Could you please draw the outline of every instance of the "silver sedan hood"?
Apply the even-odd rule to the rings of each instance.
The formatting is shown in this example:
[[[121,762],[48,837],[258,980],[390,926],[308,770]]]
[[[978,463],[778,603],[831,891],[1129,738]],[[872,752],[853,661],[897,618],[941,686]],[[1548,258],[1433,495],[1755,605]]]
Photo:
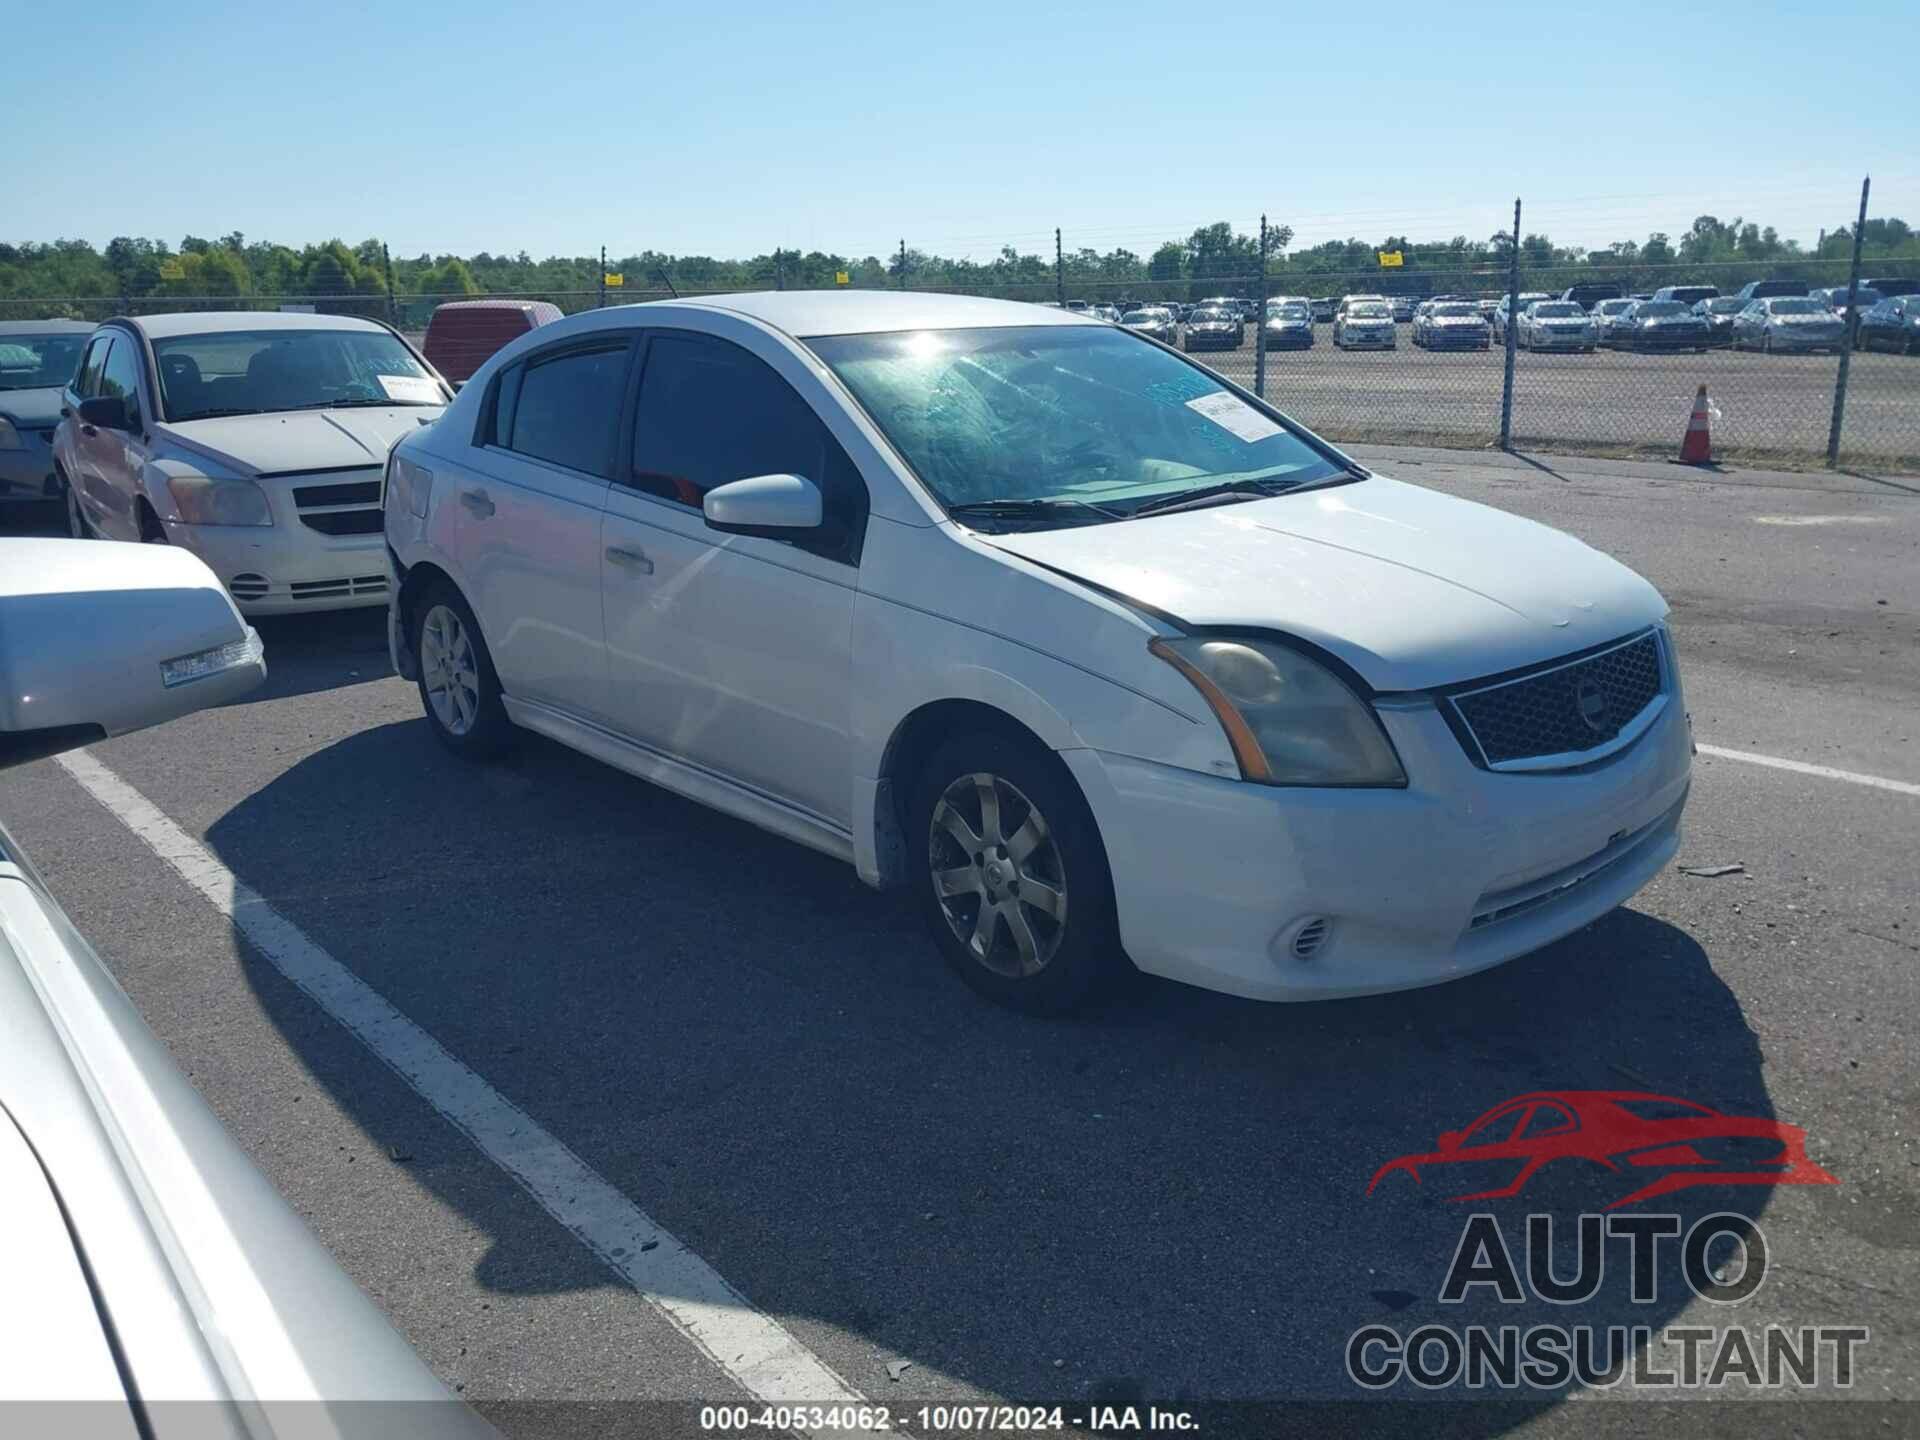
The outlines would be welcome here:
[[[989,543],[1197,626],[1277,630],[1317,644],[1347,663],[1378,691],[1424,690],[1538,662],[1621,637],[1662,618],[1667,607],[1655,589],[1627,567],[1564,533],[1516,516],[1421,488],[1377,477],[1303,493],[1108,524],[992,536]]]

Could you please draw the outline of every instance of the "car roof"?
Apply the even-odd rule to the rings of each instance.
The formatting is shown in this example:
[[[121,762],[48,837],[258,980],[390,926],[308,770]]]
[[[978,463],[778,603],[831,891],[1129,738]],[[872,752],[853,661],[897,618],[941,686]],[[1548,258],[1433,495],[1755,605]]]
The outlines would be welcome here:
[[[49,319],[34,321],[0,321],[0,336],[13,335],[37,335],[67,333],[89,333],[97,327],[93,322],[59,319]]]
[[[1052,310],[1025,302],[921,292],[816,290],[744,293],[648,302],[616,309],[643,310],[654,304],[726,312],[750,317],[798,338],[911,330],[1050,325],[1086,325],[1083,313]]]
[[[118,318],[118,323],[134,325],[152,339],[236,331],[336,331],[344,329],[384,331],[386,327],[361,317],[268,311],[213,311],[177,313]]]

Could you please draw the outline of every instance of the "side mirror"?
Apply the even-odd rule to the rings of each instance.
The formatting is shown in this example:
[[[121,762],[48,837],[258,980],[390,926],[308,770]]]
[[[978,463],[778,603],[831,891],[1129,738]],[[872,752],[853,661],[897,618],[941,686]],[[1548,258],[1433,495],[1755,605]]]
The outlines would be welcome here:
[[[1439,1136],[1439,1146],[1442,1151],[1452,1151],[1458,1148],[1462,1137],[1460,1131],[1446,1131]]]
[[[130,429],[127,409],[124,397],[103,395],[82,400],[78,408],[78,416],[81,423],[100,429],[123,431]]]
[[[707,526],[723,533],[790,539],[799,532],[819,529],[823,523],[823,499],[817,486],[801,475],[775,474],[729,482],[707,491],[703,499],[703,512]]]
[[[0,537],[0,769],[160,723],[243,695],[264,681],[263,645],[204,562],[177,547],[110,542]]]

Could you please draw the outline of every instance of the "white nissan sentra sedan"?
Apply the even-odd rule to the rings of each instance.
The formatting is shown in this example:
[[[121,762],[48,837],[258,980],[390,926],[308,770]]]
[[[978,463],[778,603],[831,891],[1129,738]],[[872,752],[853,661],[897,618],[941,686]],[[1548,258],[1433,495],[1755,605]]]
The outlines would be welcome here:
[[[253,615],[378,606],[388,602],[379,490],[387,451],[396,437],[436,418],[453,392],[416,351],[391,327],[358,317],[267,312],[205,312],[116,318],[96,328],[65,392],[52,449],[72,537],[175,544],[193,552],[213,570],[243,613]]]
[[[1247,997],[1295,1001],[1429,985],[1524,955],[1594,920],[1633,895],[1675,853],[1693,750],[1662,598],[1645,580],[1573,538],[1523,519],[1375,475],[1212,372],[1128,330],[1028,305],[929,294],[784,292],[602,309],[543,327],[496,354],[433,427],[405,435],[389,459],[385,528],[397,582],[389,623],[396,668],[419,683],[430,728],[455,753],[481,758],[527,729],[851,863],[868,884],[909,886],[949,962],[982,993],[1027,1010],[1066,1010],[1121,964]]]

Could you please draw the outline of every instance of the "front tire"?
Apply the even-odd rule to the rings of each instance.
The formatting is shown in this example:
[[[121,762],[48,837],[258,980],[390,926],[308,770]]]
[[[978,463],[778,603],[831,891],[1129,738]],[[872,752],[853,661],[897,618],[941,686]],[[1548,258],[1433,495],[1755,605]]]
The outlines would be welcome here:
[[[509,746],[515,731],[502,703],[499,682],[478,624],[463,597],[448,583],[439,583],[429,588],[413,605],[414,653],[418,661],[418,688],[430,728],[443,746],[463,759],[478,761],[493,758]]]
[[[989,731],[958,734],[939,747],[917,779],[907,819],[911,870],[926,923],[947,962],[975,992],[1010,1008],[1040,1015],[1061,1015],[1086,1005],[1121,967],[1109,869],[1097,828],[1080,792],[1058,758],[1028,739]]]

